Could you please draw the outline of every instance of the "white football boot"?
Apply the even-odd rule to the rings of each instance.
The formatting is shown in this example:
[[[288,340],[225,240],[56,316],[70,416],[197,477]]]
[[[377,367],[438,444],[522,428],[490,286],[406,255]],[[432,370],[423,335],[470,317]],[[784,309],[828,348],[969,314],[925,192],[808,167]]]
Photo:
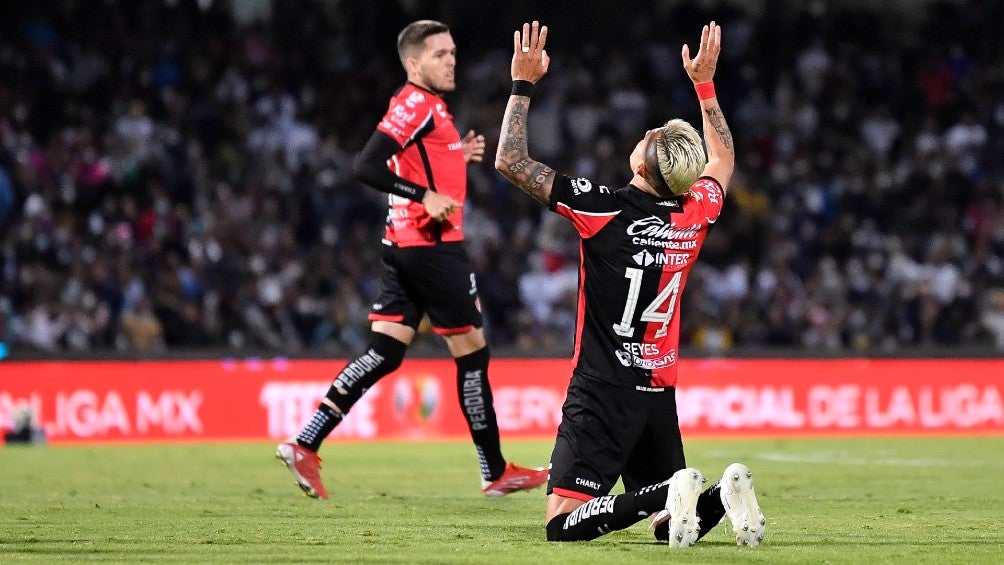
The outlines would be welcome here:
[[[668,542],[670,547],[690,547],[697,541],[700,530],[696,509],[698,498],[703,490],[703,486],[706,480],[698,469],[692,468],[686,468],[674,473],[669,482],[669,489],[665,509],[660,515],[664,513],[669,514],[669,537]]]
[[[740,463],[733,463],[727,467],[719,483],[721,500],[726,512],[726,516],[731,523],[738,545],[757,546],[763,540],[765,529],[765,519],[761,511],[755,495],[751,472],[747,466]]]

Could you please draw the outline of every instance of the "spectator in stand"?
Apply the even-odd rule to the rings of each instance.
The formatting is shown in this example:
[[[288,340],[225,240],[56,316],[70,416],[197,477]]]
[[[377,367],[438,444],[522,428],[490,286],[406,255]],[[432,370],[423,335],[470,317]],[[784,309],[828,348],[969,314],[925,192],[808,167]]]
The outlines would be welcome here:
[[[251,353],[311,350],[338,355],[358,354],[368,327],[364,305],[374,299],[385,208],[378,192],[363,189],[351,178],[349,160],[369,135],[357,116],[380,114],[382,101],[370,94],[394,89],[394,60],[381,54],[376,42],[396,32],[385,23],[413,19],[407,5],[305,3],[292,19],[279,12],[255,24],[225,3],[153,2],[130,4],[57,1],[7,4],[0,25],[0,304],[4,304],[4,335],[14,355],[128,349],[123,318],[138,287],[148,292],[169,350],[206,347]],[[730,85],[739,163],[727,213],[731,222],[713,230],[693,274],[694,284],[682,324],[681,345],[729,342],[707,339],[709,328],[729,333],[732,347],[802,347],[805,334],[820,335],[838,352],[895,351],[917,346],[923,335],[936,346],[994,346],[981,314],[992,311],[992,289],[1004,286],[1004,85],[995,69],[1004,56],[994,25],[1004,19],[1004,4],[966,0],[923,9],[906,2],[880,8],[837,1],[759,13],[741,7],[714,15],[737,33],[736,47],[722,54],[738,72]],[[607,185],[622,185],[618,167],[634,146],[620,128],[653,121],[653,108],[692,118],[681,77],[665,62],[676,56],[662,38],[683,32],[703,4],[684,0],[639,24],[621,4],[580,9],[558,4],[547,8],[570,29],[594,29],[596,20],[630,29],[631,41],[599,47],[589,39],[567,54],[535,98],[534,153],[575,175],[607,174]],[[489,345],[520,354],[535,352],[542,342],[564,343],[562,324],[533,324],[532,306],[520,300],[519,279],[551,244],[531,237],[545,228],[541,212],[512,197],[488,165],[470,170],[470,225],[486,226],[485,238],[472,242],[472,264],[483,287]],[[493,72],[501,55],[491,43],[469,40],[460,56],[468,70],[451,102],[457,121],[482,130],[490,147],[499,134],[495,118],[507,92]],[[472,4],[441,10],[441,19],[455,18],[471,36],[493,36],[496,24]],[[847,279],[842,291],[821,301],[811,284],[826,256]],[[934,302],[924,308],[937,331],[925,329],[917,313],[921,278],[931,281]],[[194,344],[167,338],[180,319],[203,330]],[[965,26],[972,33],[943,42],[927,32],[933,26]],[[733,290],[743,269],[747,292],[723,294],[712,282],[727,272]],[[946,301],[946,272],[966,282]],[[573,306],[556,302],[553,320],[574,316]],[[310,271],[323,257],[334,257],[321,275]],[[768,51],[776,58],[752,61],[751,54]],[[94,40],[97,25],[111,31]],[[948,240],[947,252],[931,241]]]

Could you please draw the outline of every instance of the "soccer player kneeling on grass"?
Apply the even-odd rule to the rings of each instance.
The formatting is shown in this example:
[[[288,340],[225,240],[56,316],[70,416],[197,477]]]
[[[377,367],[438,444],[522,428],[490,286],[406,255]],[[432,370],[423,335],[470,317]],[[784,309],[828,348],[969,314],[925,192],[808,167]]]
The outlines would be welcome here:
[[[731,134],[722,114],[712,83],[721,43],[721,29],[713,22],[703,28],[700,47],[693,60],[686,45],[682,51],[683,66],[693,81],[703,115],[707,158],[697,130],[679,119],[647,132],[629,157],[633,177],[628,186],[614,190],[583,178],[570,178],[527,156],[527,115],[534,84],[546,74],[550,59],[544,49],[548,29],[534,22],[515,32],[512,65],[513,90],[504,117],[495,165],[504,176],[540,202],[572,222],[581,237],[580,295],[574,366],[551,459],[545,532],[549,541],[590,540],[650,516],[657,537],[676,547],[690,546],[728,516],[739,545],[759,545],[766,525],[755,495],[750,470],[741,463],[730,464],[719,481],[705,491],[703,473],[686,465],[675,401],[679,331],[679,296],[711,224],[720,215],[735,159]],[[627,492],[615,496],[607,494],[620,477]]]

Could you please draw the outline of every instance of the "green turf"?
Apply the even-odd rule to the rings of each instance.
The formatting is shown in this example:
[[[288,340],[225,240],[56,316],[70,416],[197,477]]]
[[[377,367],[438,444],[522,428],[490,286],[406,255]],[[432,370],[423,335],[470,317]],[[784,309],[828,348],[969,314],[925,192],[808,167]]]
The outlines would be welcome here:
[[[715,478],[729,461],[742,459],[754,470],[758,494],[768,521],[766,541],[757,549],[736,547],[725,527],[719,527],[691,549],[675,550],[653,543],[644,522],[589,543],[549,544],[543,541],[543,491],[492,499],[480,497],[472,448],[466,443],[325,445],[325,479],[333,499],[323,502],[302,497],[285,469],[272,458],[272,444],[14,448],[0,449],[0,563],[74,561],[166,562],[469,563],[705,563],[1004,563],[1004,437],[981,438],[688,441],[688,461]],[[550,444],[507,442],[506,454],[523,464],[544,464]]]

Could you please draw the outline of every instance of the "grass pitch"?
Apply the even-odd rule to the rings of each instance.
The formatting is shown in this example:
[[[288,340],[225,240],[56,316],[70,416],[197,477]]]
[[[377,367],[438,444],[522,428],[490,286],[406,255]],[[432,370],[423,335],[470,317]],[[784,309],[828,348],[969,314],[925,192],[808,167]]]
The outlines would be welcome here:
[[[70,561],[284,563],[484,563],[489,564],[586,563],[999,563],[1004,562],[1004,437],[975,438],[759,440],[696,440],[687,442],[688,460],[714,481],[730,461],[741,460],[753,469],[758,495],[767,520],[767,536],[761,548],[737,548],[727,528],[720,526],[691,549],[674,550],[654,542],[644,522],[588,543],[550,544],[543,540],[544,490],[497,499],[481,497],[473,448],[467,443],[324,445],[324,477],[332,498],[325,502],[302,497],[285,468],[272,458],[272,444],[14,448],[0,449],[0,563]],[[506,455],[523,464],[544,464],[551,450],[548,442],[506,442]]]

